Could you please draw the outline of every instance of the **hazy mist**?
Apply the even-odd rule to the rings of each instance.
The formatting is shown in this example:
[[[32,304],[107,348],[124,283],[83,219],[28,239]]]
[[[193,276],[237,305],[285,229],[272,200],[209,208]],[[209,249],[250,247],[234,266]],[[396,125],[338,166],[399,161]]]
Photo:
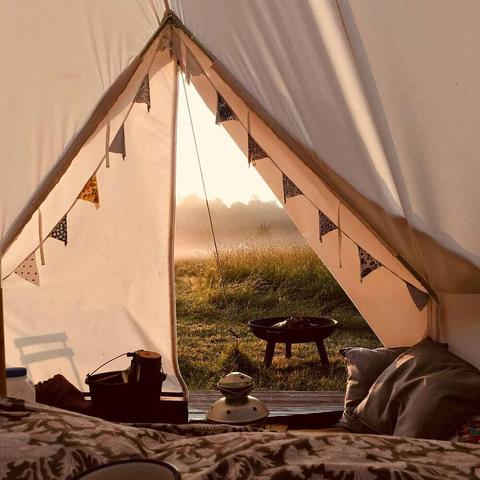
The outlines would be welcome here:
[[[228,206],[220,199],[209,201],[218,245],[220,249],[256,244],[269,245],[289,242],[298,243],[304,243],[303,239],[283,209],[275,202],[264,202],[257,199],[252,199],[247,203],[235,202]],[[205,201],[196,195],[192,195],[185,198],[177,204],[176,223],[175,257],[182,258],[203,255],[213,252],[213,244]]]

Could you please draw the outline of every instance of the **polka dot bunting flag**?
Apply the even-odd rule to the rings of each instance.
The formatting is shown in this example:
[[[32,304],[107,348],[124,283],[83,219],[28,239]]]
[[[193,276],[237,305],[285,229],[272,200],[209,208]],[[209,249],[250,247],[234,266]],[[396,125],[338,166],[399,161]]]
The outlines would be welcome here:
[[[34,253],[24,261],[14,272],[16,274],[25,280],[37,286],[41,285],[40,284],[39,274],[36,261],[35,253]]]

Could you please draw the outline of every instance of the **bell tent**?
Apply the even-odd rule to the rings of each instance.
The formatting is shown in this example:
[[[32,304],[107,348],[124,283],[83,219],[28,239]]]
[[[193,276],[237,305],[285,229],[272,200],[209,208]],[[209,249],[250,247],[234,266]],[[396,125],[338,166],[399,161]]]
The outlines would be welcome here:
[[[387,2],[368,0],[243,1],[205,0],[129,0],[14,2],[2,0],[0,17],[1,79],[0,205],[1,273],[3,296],[4,351],[7,364],[27,366],[36,381],[61,372],[80,387],[84,374],[105,360],[136,345],[161,352],[167,376],[165,391],[188,395],[177,365],[173,254],[177,93],[183,77],[190,82],[245,154],[245,162],[258,171],[282,203],[298,229],[339,282],[385,346],[409,346],[427,336],[449,343],[451,351],[479,368],[480,254],[479,188],[480,168],[478,57],[480,4],[474,0],[464,0],[460,9],[452,2]]]

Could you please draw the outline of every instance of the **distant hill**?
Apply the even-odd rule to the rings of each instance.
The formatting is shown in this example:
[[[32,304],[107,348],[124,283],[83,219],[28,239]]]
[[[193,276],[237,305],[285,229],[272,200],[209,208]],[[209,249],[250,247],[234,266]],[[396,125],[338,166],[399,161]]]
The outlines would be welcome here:
[[[247,244],[271,244],[292,243],[301,244],[305,243],[286,213],[276,202],[263,202],[257,199],[250,200],[248,204],[237,202],[228,207],[221,199],[215,199],[210,202],[211,212],[219,248],[230,248]],[[176,223],[176,236],[175,245],[176,257],[187,257],[203,255],[213,250],[212,238],[205,201],[196,195],[187,197],[177,204]]]

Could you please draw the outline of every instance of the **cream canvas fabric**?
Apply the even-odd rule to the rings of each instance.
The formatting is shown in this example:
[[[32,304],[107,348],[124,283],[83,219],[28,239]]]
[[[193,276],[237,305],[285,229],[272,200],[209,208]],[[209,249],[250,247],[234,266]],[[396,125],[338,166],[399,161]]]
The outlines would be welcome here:
[[[129,83],[60,181],[49,194],[40,207],[45,265],[39,267],[42,287],[31,290],[30,284],[12,271],[26,253],[35,250],[38,264],[40,260],[38,211],[34,213],[18,238],[3,256],[7,353],[7,364],[12,365],[26,365],[33,380],[42,380],[60,371],[79,387],[85,389],[84,376],[103,362],[123,352],[142,348],[161,352],[167,377],[162,390],[172,392],[186,391],[178,371],[176,353],[174,289],[173,284],[173,221],[175,190],[174,160],[177,78],[175,62],[161,43],[163,37],[155,39]],[[100,208],[96,209],[94,203],[76,199],[94,172],[96,176],[100,199]],[[106,143],[111,144],[123,124],[127,156],[110,152],[108,156],[110,167],[106,169]],[[68,245],[48,236],[50,232],[66,212],[68,220]],[[151,108],[149,113],[146,104],[134,102],[139,87],[148,73]],[[124,368],[129,363],[125,359],[107,368]]]
[[[419,311],[406,288],[405,280],[421,289],[422,287],[412,275],[331,190],[302,161],[268,126],[258,115],[251,110],[236,92],[229,87],[216,70],[216,65],[179,31],[173,31],[174,37],[178,35],[179,39],[174,44],[179,46],[175,54],[180,60],[193,84],[212,111],[216,110],[218,90],[238,116],[238,121],[229,121],[221,124],[233,137],[247,157],[248,151],[248,129],[269,156],[255,161],[254,166],[273,191],[302,234],[345,290],[378,336],[386,346],[408,346],[421,340],[429,331],[429,320],[436,314],[431,305]],[[376,270],[361,283],[358,248],[353,239],[385,266]],[[342,227],[320,238],[318,213],[319,209]],[[284,199],[284,173],[289,177],[303,194]],[[195,68],[196,75],[190,74],[187,58],[196,58],[201,69]]]
[[[479,367],[477,315],[480,307],[479,194],[478,77],[480,62],[475,50],[480,40],[476,19],[480,18],[480,5],[474,0],[464,0],[460,9],[448,1],[391,2],[334,0],[226,2],[222,0],[100,0],[96,2],[49,0],[41,3],[0,1],[0,99],[0,196],[0,229],[8,363],[25,363],[30,338],[66,342],[44,353],[29,350],[32,373],[43,377],[61,367],[70,378],[90,369],[108,357],[137,344],[162,351],[173,390],[181,390],[181,376],[177,373],[172,258],[176,61],[215,114],[218,91],[238,117],[222,125],[248,155],[249,135],[268,156],[253,162],[308,242],[323,260],[386,346],[410,346],[428,335],[449,343],[453,352]],[[70,208],[96,169],[101,198],[100,210],[86,202]],[[41,280],[39,287],[11,273],[35,251]],[[44,244],[46,265],[41,265],[39,244],[68,212],[68,247],[53,238]],[[106,150],[124,122],[127,156],[109,153],[110,168],[105,170]],[[132,102],[147,73],[151,76],[151,109]],[[365,251],[382,265],[360,281],[359,251]],[[338,228],[319,235],[319,210]],[[285,198],[285,175],[302,194]],[[412,291],[432,299],[421,309],[412,297]],[[172,22],[169,10],[180,18]]]
[[[219,68],[233,78],[252,103],[294,142],[302,155],[302,161],[326,180],[359,215],[363,218],[438,291],[478,293],[480,289],[478,239],[480,226],[469,209],[479,203],[477,152],[480,146],[471,129],[478,123],[475,95],[479,64],[472,49],[480,39],[480,34],[472,19],[480,16],[480,5],[473,0],[468,0],[457,9],[449,1],[381,2],[381,6],[374,0],[346,1],[315,1],[237,2],[172,0],[173,9],[213,55]]]
[[[386,346],[411,345],[428,334],[450,344],[451,351],[480,367],[480,356],[477,351],[480,274],[478,242],[480,223],[474,206],[479,202],[479,164],[476,160],[478,137],[471,131],[478,122],[475,80],[480,64],[472,49],[480,35],[473,19],[480,17],[479,4],[468,0],[460,8],[453,8],[450,2],[377,2],[373,1],[259,2],[227,4],[208,0],[199,4],[190,0],[172,0],[173,9],[211,54],[212,71],[206,73],[209,79],[233,107],[235,93],[250,110],[252,129],[258,116],[271,130],[255,131],[256,140],[271,154],[272,161],[312,198],[326,191],[332,200],[317,200],[331,219],[335,219],[338,203],[356,225],[351,236],[376,258],[410,282],[400,263],[418,274],[440,299],[419,314],[408,305],[411,300],[402,284],[378,269],[362,284],[351,282],[358,269],[354,246],[350,245],[351,256],[339,269],[338,248],[333,234],[320,246],[310,205],[301,196],[290,199],[285,207],[305,236],[340,282]],[[283,197],[279,174],[262,159],[256,166],[279,197]],[[280,138],[299,159],[283,161],[285,148],[272,151],[272,143]],[[233,121],[223,126],[244,143]]]
[[[176,76],[175,66],[167,52],[159,52],[150,70],[152,107],[149,114],[144,104],[134,104],[125,122],[125,133],[128,151],[125,162],[120,154],[110,154],[110,169],[103,163],[97,173],[101,204],[97,211],[92,203],[79,200],[68,215],[69,242],[67,246],[55,239],[47,239],[44,245],[46,264],[41,270],[41,288],[32,289],[28,283],[14,274],[5,281],[5,309],[7,318],[8,362],[12,364],[27,364],[34,378],[47,378],[60,370],[84,387],[83,376],[116,354],[141,348],[160,352],[168,375],[163,389],[167,391],[181,391],[175,375],[176,362],[174,333],[173,266],[171,243],[173,239],[172,213],[174,198],[174,167],[171,160],[172,114]],[[115,364],[120,368],[128,365],[128,360]],[[64,334],[64,340],[54,340]]]
[[[10,161],[1,162],[0,179],[0,191],[3,199],[0,205],[0,236],[4,236],[54,167],[59,158],[88,120],[99,101],[121,74],[142,50],[156,30],[164,11],[164,5],[161,1],[139,0],[101,0],[96,2],[49,0],[36,4],[26,1],[12,2],[1,0],[0,5],[0,45],[1,50],[0,67],[1,74],[0,86],[2,102],[0,127],[5,139],[0,145],[0,157]]]

